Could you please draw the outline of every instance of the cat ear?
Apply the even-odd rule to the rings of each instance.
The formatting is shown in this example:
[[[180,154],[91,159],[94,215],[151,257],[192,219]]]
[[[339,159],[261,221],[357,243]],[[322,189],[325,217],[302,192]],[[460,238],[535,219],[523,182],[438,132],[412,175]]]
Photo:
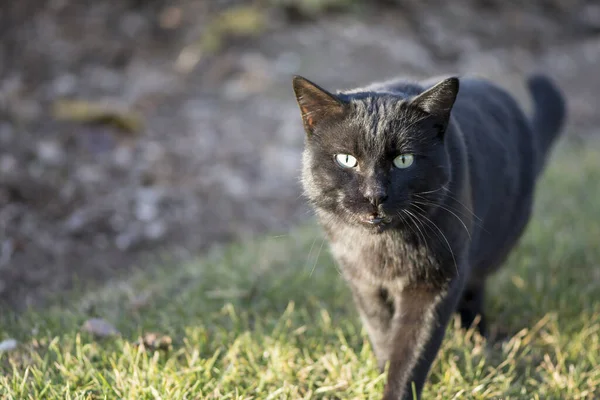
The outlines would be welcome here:
[[[345,103],[332,94],[306,79],[300,76],[295,76],[293,80],[293,87],[298,104],[300,108],[305,130],[309,134],[313,132],[315,125],[325,118],[336,117],[343,115],[345,108]]]
[[[446,121],[449,119],[451,111],[459,91],[459,79],[456,77],[451,77],[440,82],[413,99],[410,104],[422,110],[431,115],[441,118]]]

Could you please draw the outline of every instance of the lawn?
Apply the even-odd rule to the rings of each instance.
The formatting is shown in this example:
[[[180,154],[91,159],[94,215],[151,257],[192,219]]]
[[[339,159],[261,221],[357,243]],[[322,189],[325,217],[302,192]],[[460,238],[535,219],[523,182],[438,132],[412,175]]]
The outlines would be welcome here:
[[[14,337],[18,342],[17,348],[0,354],[0,399],[379,399],[385,382],[357,317],[349,293],[329,255],[318,228],[309,224],[282,236],[272,235],[252,242],[214,249],[207,256],[187,265],[172,265],[166,261],[159,267],[86,294],[67,293],[47,308],[16,315],[0,309],[0,341]],[[424,399],[600,399],[600,141],[568,142],[557,148],[549,168],[539,187],[534,216],[525,236],[503,270],[491,279],[488,307],[492,328],[509,335],[506,339],[491,344],[472,331],[464,332],[453,322],[424,391]],[[99,338],[81,327],[91,317],[99,317],[113,325],[121,334]],[[150,332],[164,335],[162,346],[147,339],[144,345],[135,342]]]

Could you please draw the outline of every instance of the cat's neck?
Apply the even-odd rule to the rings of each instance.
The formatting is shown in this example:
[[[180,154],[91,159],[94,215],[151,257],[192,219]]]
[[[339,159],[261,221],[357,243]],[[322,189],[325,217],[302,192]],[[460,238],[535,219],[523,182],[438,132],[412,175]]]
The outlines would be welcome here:
[[[462,255],[454,250],[462,248],[457,241],[458,237],[448,233],[447,220],[442,213],[440,219],[433,216],[430,225],[410,225],[405,222],[392,228],[377,232],[361,226],[352,224],[324,211],[317,213],[329,241],[332,253],[341,264],[343,274],[347,279],[373,285],[406,284],[416,282],[423,282],[444,284],[448,278],[458,271],[457,263]],[[453,265],[452,271],[442,270],[441,265]]]
[[[332,252],[337,260],[341,261],[343,274],[347,279],[375,285],[389,284],[391,282],[407,282],[415,270],[415,265],[430,266],[437,263],[432,248],[421,238],[417,238],[410,230],[400,227],[393,229],[388,229],[378,233],[361,226],[351,224],[325,212],[318,212],[319,219],[328,238]]]

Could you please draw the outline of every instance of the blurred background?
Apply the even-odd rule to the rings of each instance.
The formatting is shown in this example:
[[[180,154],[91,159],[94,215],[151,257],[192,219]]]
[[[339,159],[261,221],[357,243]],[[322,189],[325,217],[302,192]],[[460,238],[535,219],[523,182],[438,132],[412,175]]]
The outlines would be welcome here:
[[[526,74],[537,69],[551,74],[566,92],[570,106],[568,140],[580,140],[600,131],[600,2],[589,0],[355,0],[19,0],[0,4],[0,302],[14,309],[43,303],[49,297],[70,289],[120,278],[158,262],[187,259],[202,253],[211,245],[269,232],[284,232],[311,216],[300,195],[299,172],[304,133],[291,87],[291,76],[298,73],[332,90],[363,85],[373,81],[401,76],[418,79],[445,73],[478,74],[494,79],[515,93],[528,106],[523,81]]]

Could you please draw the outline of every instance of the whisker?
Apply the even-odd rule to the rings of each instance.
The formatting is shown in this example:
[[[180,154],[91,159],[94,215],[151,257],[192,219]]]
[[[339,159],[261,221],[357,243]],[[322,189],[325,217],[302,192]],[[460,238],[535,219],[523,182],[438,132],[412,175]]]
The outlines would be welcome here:
[[[422,197],[418,197],[421,201],[413,200],[414,203],[420,204],[426,206],[430,206],[439,207],[449,212],[454,214],[453,211],[460,214],[464,217],[473,217],[478,219],[476,220],[472,220],[473,224],[487,232],[488,232],[484,227],[482,223],[481,224],[482,220],[472,213],[468,214],[456,208],[451,207],[445,204],[441,204]],[[459,217],[455,215],[457,218]]]
[[[455,267],[457,274],[459,273],[458,268],[453,250],[452,249],[449,242],[441,229],[430,219],[425,215],[417,212],[417,214],[430,224],[434,226],[441,235],[444,240],[445,241],[449,251],[450,251]]]
[[[470,240],[472,239],[471,234],[469,230],[464,222],[461,218],[448,208],[444,207],[446,206],[440,205],[439,204],[436,206],[448,212],[456,218],[458,219],[458,220],[464,228]],[[418,203],[419,204],[425,206],[430,205],[435,206],[435,204],[431,203],[426,203],[417,201],[413,201],[413,204],[414,202],[416,207]],[[425,212],[425,210],[422,211]]]
[[[422,192],[414,193],[414,195],[420,195],[433,193],[437,192],[441,190],[448,190],[447,186],[442,186],[439,188],[434,190]]]
[[[309,252],[307,256],[307,264],[310,261],[312,254],[314,246],[318,237],[316,235],[315,237],[310,248]],[[311,273],[312,275],[312,272]]]
[[[463,207],[469,214],[481,222],[484,221],[479,217],[468,207],[461,202],[455,197],[450,194],[451,193],[446,193],[446,197],[447,197],[453,200],[459,205]],[[414,196],[420,197],[426,200],[431,201],[431,199],[428,199],[424,196],[420,196],[424,193],[415,193]]]
[[[419,220],[418,215],[408,210],[404,210],[405,213],[411,217],[411,219],[415,221],[415,225],[419,228],[419,226],[423,227],[425,233],[427,232],[426,229],[426,228],[422,221]],[[423,238],[428,238],[430,237],[424,234]]]
[[[412,229],[411,225],[407,224],[407,226],[414,232],[417,237],[421,237],[426,248],[429,252],[429,248],[427,242],[426,237],[422,231],[421,230],[417,222],[419,220],[413,220],[413,216],[406,210],[402,210],[400,211],[404,212],[408,219],[410,219],[418,230],[419,233],[418,233]]]
[[[309,277],[312,277],[312,275],[315,269],[319,259],[321,252],[323,248],[323,246],[325,242],[325,238],[323,238],[322,241],[321,245],[319,249],[319,251],[315,260],[313,267],[310,273]]]
[[[462,203],[455,199],[452,195],[448,194],[445,196],[447,197],[455,202],[459,205],[463,207],[465,212],[466,212],[471,216],[479,220],[481,220],[473,211]],[[440,204],[429,197],[421,195],[418,193],[414,193],[416,194],[412,194],[413,196],[423,200],[432,202],[436,204]],[[460,210],[456,209],[454,210],[458,211]]]

